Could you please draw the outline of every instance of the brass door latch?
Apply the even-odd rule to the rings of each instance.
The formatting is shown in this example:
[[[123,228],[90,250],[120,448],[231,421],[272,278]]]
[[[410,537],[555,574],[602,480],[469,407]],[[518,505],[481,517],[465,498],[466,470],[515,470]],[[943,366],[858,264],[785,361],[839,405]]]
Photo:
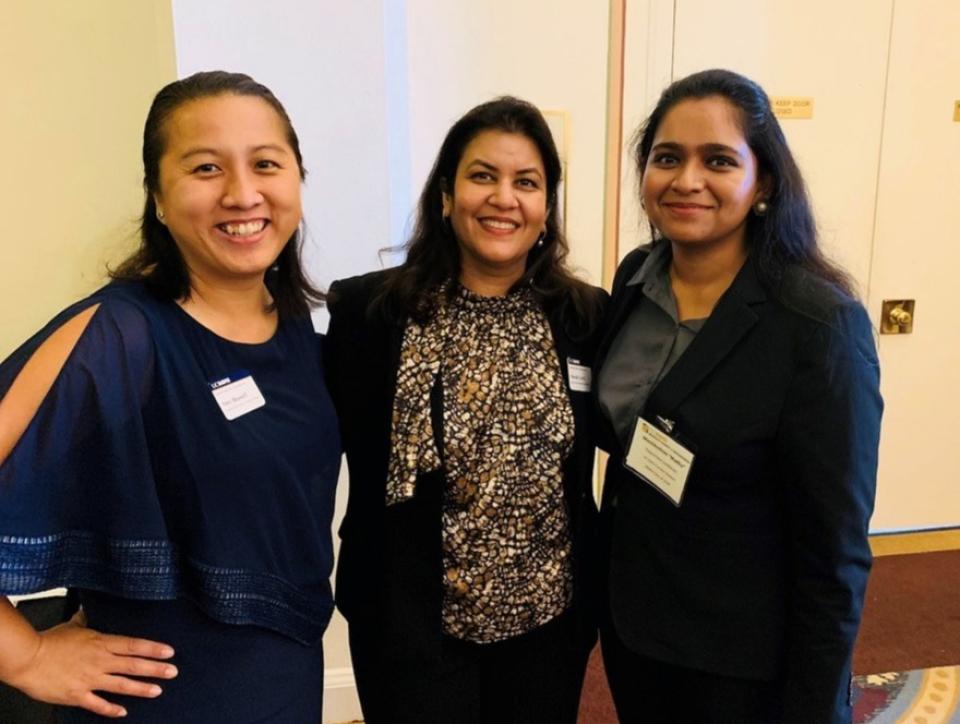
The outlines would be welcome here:
[[[880,334],[908,334],[912,332],[915,304],[915,300],[911,299],[904,300],[883,300],[880,321]]]

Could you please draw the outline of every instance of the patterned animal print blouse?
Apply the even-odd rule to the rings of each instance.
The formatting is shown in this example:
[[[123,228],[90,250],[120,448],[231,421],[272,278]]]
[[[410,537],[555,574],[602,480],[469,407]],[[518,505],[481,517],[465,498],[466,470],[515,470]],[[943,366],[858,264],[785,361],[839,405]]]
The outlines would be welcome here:
[[[523,289],[504,297],[482,297],[460,287],[449,302],[441,289],[434,318],[424,326],[409,322],[404,335],[394,403],[391,459],[387,490],[388,505],[413,497],[417,475],[441,466],[430,418],[430,391],[439,373],[443,391],[443,461],[447,483],[443,502],[444,633],[483,644],[527,633],[568,609],[572,596],[571,549],[568,515],[563,495],[562,464],[573,444],[574,420],[548,320],[531,291]]]

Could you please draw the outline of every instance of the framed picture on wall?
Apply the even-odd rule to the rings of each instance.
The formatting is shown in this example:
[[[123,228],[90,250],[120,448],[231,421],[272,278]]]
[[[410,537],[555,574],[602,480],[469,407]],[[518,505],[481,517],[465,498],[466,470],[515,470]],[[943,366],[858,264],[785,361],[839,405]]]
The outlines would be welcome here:
[[[561,183],[558,188],[558,199],[561,228],[566,235],[566,209],[567,205],[566,192],[569,169],[568,161],[569,145],[569,113],[561,110],[542,110],[543,115],[551,131],[561,161],[562,173]]]

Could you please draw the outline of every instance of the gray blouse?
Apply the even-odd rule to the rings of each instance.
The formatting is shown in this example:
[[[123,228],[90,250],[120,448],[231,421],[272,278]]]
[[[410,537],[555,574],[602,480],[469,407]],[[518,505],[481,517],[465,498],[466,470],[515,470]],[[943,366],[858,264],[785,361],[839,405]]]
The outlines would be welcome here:
[[[640,285],[642,294],[613,341],[606,360],[599,374],[598,391],[600,405],[609,417],[622,444],[627,447],[637,418],[643,411],[650,393],[659,381],[664,378],[701,329],[706,319],[679,320],[676,302],[669,280],[671,249],[669,241],[661,240],[654,243],[643,265],[627,283],[627,287]]]

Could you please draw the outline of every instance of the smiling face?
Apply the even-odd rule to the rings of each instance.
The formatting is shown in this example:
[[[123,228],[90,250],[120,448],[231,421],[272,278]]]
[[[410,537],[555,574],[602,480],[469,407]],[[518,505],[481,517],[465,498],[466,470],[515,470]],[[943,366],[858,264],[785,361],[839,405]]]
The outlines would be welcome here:
[[[546,226],[547,214],[546,176],[540,152],[533,141],[524,135],[496,130],[486,130],[474,137],[466,147],[458,164],[452,192],[443,194],[443,214],[449,218],[461,251],[461,281],[470,289],[472,280],[495,280],[507,288],[522,277],[525,270],[527,256]]]
[[[166,146],[160,161],[159,190],[155,197],[157,208],[183,257],[191,278],[222,282],[260,280],[298,228],[301,219],[300,168],[288,142],[283,121],[267,102],[257,97],[225,94],[190,101],[179,107],[164,124]]]
[[[641,185],[641,197],[651,222],[664,237],[679,245],[697,245],[704,248],[722,246],[745,247],[746,220],[753,204],[765,196],[758,179],[757,161],[741,131],[737,107],[718,95],[704,98],[681,101],[666,113],[656,131],[650,153],[645,163]]]

